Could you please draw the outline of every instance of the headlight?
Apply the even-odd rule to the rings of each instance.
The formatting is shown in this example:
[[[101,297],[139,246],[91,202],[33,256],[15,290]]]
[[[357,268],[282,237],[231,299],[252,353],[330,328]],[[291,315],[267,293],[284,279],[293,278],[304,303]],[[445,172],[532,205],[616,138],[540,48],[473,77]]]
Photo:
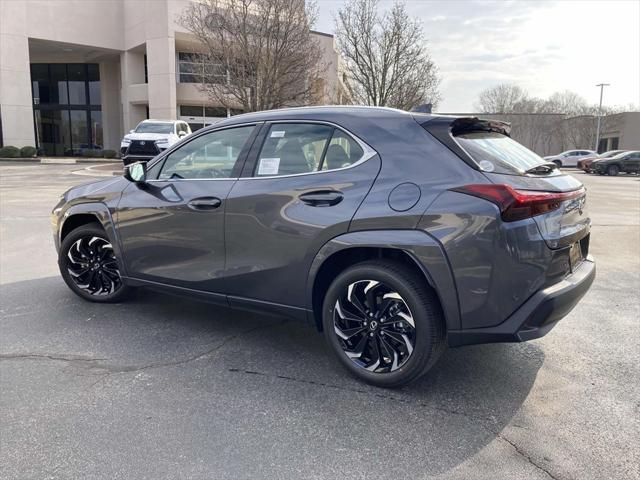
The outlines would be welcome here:
[[[165,149],[167,149],[169,146],[169,141],[166,139],[160,139],[155,142],[158,148]]]
[[[124,139],[121,141],[121,145],[130,145],[131,141],[132,140],[127,139]]]

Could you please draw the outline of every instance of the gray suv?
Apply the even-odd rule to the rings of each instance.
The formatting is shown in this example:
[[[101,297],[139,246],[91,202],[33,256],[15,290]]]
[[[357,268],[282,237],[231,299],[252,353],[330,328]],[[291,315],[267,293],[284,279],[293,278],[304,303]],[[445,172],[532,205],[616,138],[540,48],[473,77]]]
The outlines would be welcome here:
[[[430,115],[367,107],[312,107],[238,115],[201,130],[168,149],[151,162],[129,165],[124,176],[77,187],[67,191],[53,212],[53,227],[61,274],[68,286],[82,298],[97,302],[120,302],[134,287],[150,287],[191,296],[229,307],[287,316],[306,321],[322,331],[339,362],[360,379],[379,386],[396,387],[416,379],[433,365],[447,345],[526,341],[544,335],[575,306],[594,280],[595,264],[588,254],[590,225],[583,185],[510,138],[508,124],[491,120]]]

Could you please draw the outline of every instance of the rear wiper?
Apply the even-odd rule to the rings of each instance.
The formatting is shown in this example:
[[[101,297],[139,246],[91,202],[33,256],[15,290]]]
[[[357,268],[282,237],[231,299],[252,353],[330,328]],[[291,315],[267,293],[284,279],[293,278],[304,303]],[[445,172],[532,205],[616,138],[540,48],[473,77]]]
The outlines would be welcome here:
[[[544,174],[549,173],[558,168],[557,164],[553,162],[548,162],[539,164],[525,171],[525,173],[536,174]]]

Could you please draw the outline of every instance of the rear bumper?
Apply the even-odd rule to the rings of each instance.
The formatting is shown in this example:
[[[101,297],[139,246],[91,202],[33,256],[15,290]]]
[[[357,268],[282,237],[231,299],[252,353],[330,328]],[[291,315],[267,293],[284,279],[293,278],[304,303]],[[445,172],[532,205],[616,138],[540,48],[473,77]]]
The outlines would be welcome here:
[[[536,293],[506,320],[495,327],[448,331],[448,343],[450,347],[474,344],[505,342],[519,342],[526,341],[541,337],[550,331],[559,321],[571,311],[588,290],[593,282],[596,273],[595,262],[590,255],[573,273],[558,283]]]

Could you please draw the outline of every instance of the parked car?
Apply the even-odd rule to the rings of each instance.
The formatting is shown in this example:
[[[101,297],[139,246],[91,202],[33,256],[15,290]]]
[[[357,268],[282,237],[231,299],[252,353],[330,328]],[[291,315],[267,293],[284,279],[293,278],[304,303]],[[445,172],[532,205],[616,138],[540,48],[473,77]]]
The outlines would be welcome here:
[[[555,163],[559,167],[576,167],[579,160],[584,159],[582,158],[597,156],[597,152],[589,150],[568,150],[557,155],[549,156],[544,157],[544,160],[549,161]]]
[[[596,173],[614,176],[618,175],[620,172],[631,173],[640,173],[640,151],[627,151],[609,158],[596,161],[592,164],[592,168]]]
[[[137,127],[124,137],[121,143],[121,155],[125,165],[138,161],[147,161],[173,145],[187,135],[191,134],[191,130],[189,126],[186,122],[180,121],[144,120],[137,125]]]
[[[626,150],[612,150],[593,156],[586,157],[581,160],[577,162],[577,167],[587,173],[591,173],[591,166],[595,160],[596,161],[612,157],[616,155],[625,151]]]
[[[66,192],[53,211],[52,222],[62,278],[76,295],[93,302],[121,302],[134,287],[148,286],[203,299],[225,306],[283,315],[309,322],[322,332],[339,362],[358,378],[378,386],[395,387],[416,379],[433,365],[447,345],[526,341],[546,335],[578,302],[595,278],[595,264],[589,253],[590,224],[583,185],[510,138],[508,124],[497,121],[421,114],[374,107],[309,107],[238,115],[200,130],[147,163],[137,162],[126,167],[124,176],[73,188]]]

